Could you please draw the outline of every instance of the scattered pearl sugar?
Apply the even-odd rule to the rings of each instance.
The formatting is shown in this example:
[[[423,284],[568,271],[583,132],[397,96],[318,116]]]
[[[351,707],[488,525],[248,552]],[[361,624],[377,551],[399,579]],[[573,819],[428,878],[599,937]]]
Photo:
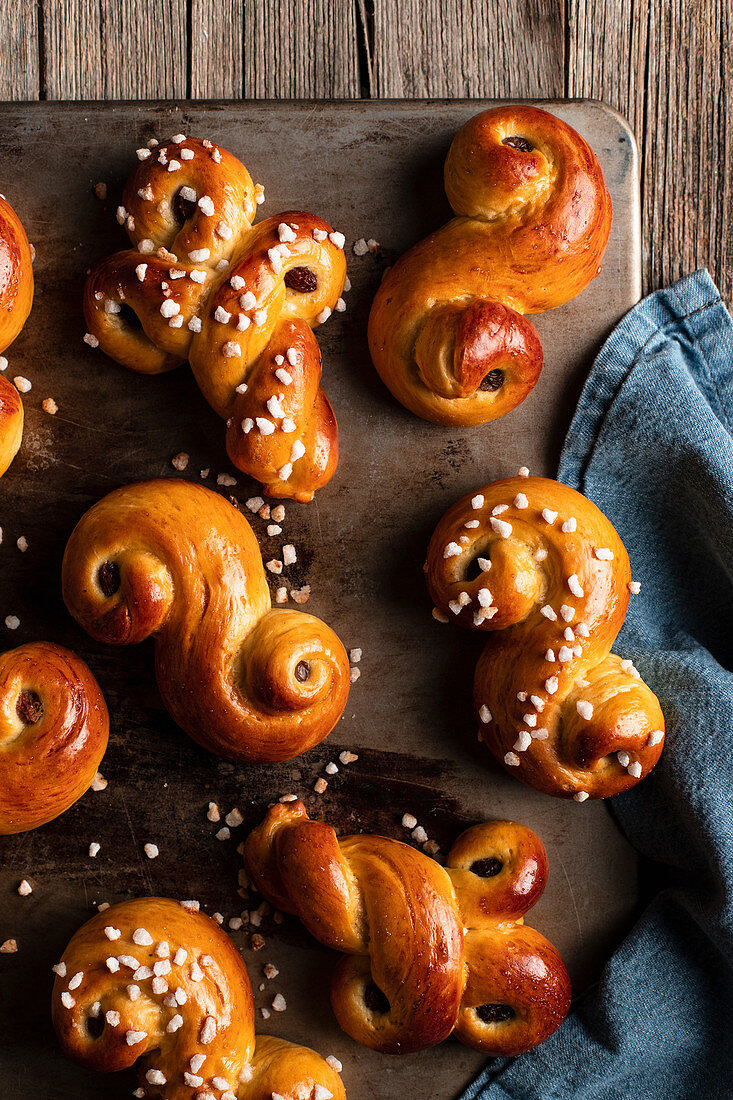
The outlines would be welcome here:
[[[569,589],[573,595],[579,598],[583,597],[584,591],[581,585],[577,574],[573,574],[568,577],[567,583]]]
[[[417,820],[415,816],[409,813],[405,813],[402,818],[402,826],[407,829],[410,830],[414,829],[417,825]]]
[[[159,854],[159,850],[158,846],[152,843],[146,843],[143,847],[144,852],[149,859],[155,859]]]

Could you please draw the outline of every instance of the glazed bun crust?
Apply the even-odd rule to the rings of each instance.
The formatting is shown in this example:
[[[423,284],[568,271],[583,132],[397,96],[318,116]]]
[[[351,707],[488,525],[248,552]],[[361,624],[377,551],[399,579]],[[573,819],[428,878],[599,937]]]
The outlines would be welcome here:
[[[98,684],[84,662],[72,652],[52,643],[35,641],[0,655],[0,834],[6,835],[35,829],[62,814],[82,796],[94,778],[107,746],[109,726],[107,708]]]
[[[8,202],[0,195],[0,355],[4,352],[19,334],[30,312],[33,299],[34,285],[31,249],[22,223]],[[23,407],[19,392],[5,376],[0,375],[0,477],[6,471],[19,449],[22,439],[24,416]]]
[[[309,820],[302,802],[274,805],[245,842],[245,867],[253,883],[273,905],[297,916],[322,944],[343,954],[334,971],[331,986],[331,1005],[342,1029],[359,1043],[384,1053],[399,1054],[422,1050],[441,1042],[453,1032],[465,1043],[492,1055],[516,1055],[542,1042],[560,1025],[570,1006],[570,982],[559,953],[540,933],[523,925],[523,917],[543,892],[547,876],[547,857],[542,843],[529,829],[511,822],[492,822],[476,826],[460,835],[444,867],[409,845],[381,836],[361,834],[339,838],[328,824]]]
[[[245,166],[229,152],[209,142],[188,138],[155,147],[131,174],[118,215],[134,247],[107,258],[95,267],[85,284],[84,307],[87,326],[106,354],[130,369],[146,374],[170,370],[188,359],[205,399],[227,423],[226,445],[231,461],[243,472],[260,480],[267,495],[307,502],[333,476],[338,460],[338,434],[335,416],[321,384],[322,360],[313,331],[338,307],[347,274],[342,239],[325,220],[303,211],[287,211],[254,225],[257,191]]]
[[[31,249],[23,226],[17,214],[4,198],[0,196],[0,353],[4,352],[19,334],[30,312],[33,299],[34,285]]]
[[[332,629],[316,617],[290,609],[272,608],[259,547],[247,519],[219,494],[188,482],[171,479],[145,482],[120,488],[95,504],[78,522],[65,551],[62,570],[63,597],[70,612],[91,636],[108,644],[127,645],[156,638],[156,677],[162,698],[175,721],[204,748],[228,759],[264,764],[291,759],[326,738],[344,710],[349,687],[349,663],[343,645]]]
[[[598,273],[611,228],[612,206],[599,163],[589,145],[568,125],[544,110],[524,105],[498,107],[474,116],[455,136],[445,163],[445,189],[456,216],[400,258],[386,275],[374,299],[367,330],[374,367],[397,399],[419,417],[445,425],[472,426],[503,416],[525,399],[539,378],[543,356],[538,334],[525,315],[550,310],[577,296]]]
[[[429,545],[426,567],[427,585],[437,609],[450,621],[490,635],[476,670],[473,692],[481,739],[511,775],[546,793],[568,798],[609,797],[628,789],[652,770],[664,745],[664,719],[656,696],[640,677],[632,661],[610,652],[626,616],[632,579],[628,553],[611,523],[590,500],[563,484],[544,478],[516,477],[492,483],[459,500],[440,520]]]
[[[290,1098],[316,1096],[319,1086],[338,1100],[346,1100],[342,1083],[331,1067],[316,1052],[273,1037],[255,1035],[253,997],[245,964],[235,946],[213,920],[173,900],[151,897],[122,902],[95,916],[74,935],[62,956],[52,994],[52,1019],[61,1048],[67,1056],[88,1069],[109,1073],[139,1064],[140,1086],[144,1097],[189,1100],[195,1095],[215,1095],[218,1100],[271,1100],[274,1093]]]

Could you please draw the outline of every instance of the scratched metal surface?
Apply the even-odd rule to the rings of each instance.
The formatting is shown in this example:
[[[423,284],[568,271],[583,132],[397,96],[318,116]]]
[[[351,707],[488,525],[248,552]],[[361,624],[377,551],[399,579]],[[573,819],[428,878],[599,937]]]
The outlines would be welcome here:
[[[537,320],[547,359],[542,378],[529,400],[503,420],[474,430],[445,430],[412,417],[392,400],[371,367],[364,338],[369,305],[385,265],[449,215],[441,184],[442,161],[453,133],[483,102],[375,103],[267,104],[4,105],[0,142],[0,187],[20,213],[37,250],[35,307],[23,334],[9,352],[10,374],[30,377],[23,449],[0,485],[0,624],[9,613],[22,620],[16,633],[0,626],[4,647],[44,637],[83,654],[99,679],[112,713],[111,741],[101,770],[110,782],[105,792],[89,793],[65,816],[33,833],[0,840],[0,938],[17,937],[19,953],[0,956],[0,1061],[4,1097],[87,1098],[128,1096],[135,1085],[132,1071],[101,1080],[71,1065],[59,1054],[49,1022],[50,967],[95,903],[151,893],[200,899],[204,911],[238,915],[236,844],[270,801],[291,790],[341,831],[372,830],[405,839],[399,819],[410,810],[444,849],[464,826],[482,818],[511,817],[538,830],[549,850],[551,874],[547,892],[530,917],[563,951],[578,989],[594,978],[605,955],[628,925],[637,901],[637,863],[603,805],[560,802],[531,791],[499,770],[477,744],[471,708],[471,679],[482,639],[433,621],[422,577],[424,549],[437,519],[460,494],[527,464],[536,473],[554,474],[559,446],[592,355],[614,323],[640,296],[638,185],[634,142],[617,115],[593,103],[551,105],[590,140],[601,159],[616,211],[602,274],[575,302]],[[340,421],[341,459],[335,478],[311,506],[288,504],[283,536],[268,540],[263,520],[252,518],[267,561],[285,541],[297,545],[298,563],[286,571],[289,585],[312,584],[311,609],[365,654],[343,718],[330,739],[293,764],[257,769],[226,763],[204,753],[175,728],[156,695],[150,643],[120,651],[93,644],[67,615],[60,596],[60,564],[66,538],[85,508],[114,487],[152,475],[199,479],[197,471],[228,472],[222,423],[205,404],[186,367],[155,379],[131,374],[82,345],[81,293],[85,273],[95,260],[127,243],[113,215],[137,145],[181,130],[216,140],[240,157],[267,192],[262,215],[300,206],[323,215],[346,234],[351,289],[347,310],[317,331],[324,354],[324,382]],[[358,1047],[339,1031],[328,1006],[329,955],[291,919],[279,926],[264,918],[265,949],[253,953],[246,931],[233,934],[249,965],[258,1008],[282,991],[289,1008],[261,1028],[339,1055],[350,1100],[454,1096],[483,1060],[452,1040],[419,1057],[387,1058]],[[241,808],[246,821],[230,842],[217,842],[205,812],[209,800]],[[313,782],[344,747],[360,759],[331,778],[324,796],[312,793]],[[380,256],[354,257],[350,244],[361,236],[381,241]],[[262,964],[273,961],[281,976],[260,994]],[[175,473],[169,459],[182,449],[192,456],[187,472]],[[244,501],[257,487],[240,476],[234,495]],[[150,840],[160,847],[159,859],[148,861],[141,846]],[[60,405],[53,419],[39,408],[47,395]],[[98,180],[109,185],[105,203],[91,194]],[[27,899],[15,892],[23,876],[35,890]],[[25,555],[14,548],[20,534],[30,542]],[[93,839],[102,845],[96,860],[86,854]]]

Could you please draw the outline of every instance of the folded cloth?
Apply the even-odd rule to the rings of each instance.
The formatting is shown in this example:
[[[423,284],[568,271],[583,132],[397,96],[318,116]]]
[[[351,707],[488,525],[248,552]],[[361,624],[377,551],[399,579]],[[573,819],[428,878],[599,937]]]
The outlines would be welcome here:
[[[493,1061],[464,1094],[465,1100],[631,1100],[732,1100],[733,1092],[733,580],[733,322],[707,272],[700,271],[642,301],[614,330],[598,357],[587,380],[562,453],[558,477],[593,500],[614,523],[629,552],[635,579],[642,581],[614,650],[633,661],[660,698],[666,721],[666,745],[656,769],[641,784],[611,801],[620,826],[643,857],[654,862],[663,888],[604,969],[600,982],[579,999],[564,1025],[544,1045],[514,1061]],[[583,806],[568,802],[567,813],[583,813]]]

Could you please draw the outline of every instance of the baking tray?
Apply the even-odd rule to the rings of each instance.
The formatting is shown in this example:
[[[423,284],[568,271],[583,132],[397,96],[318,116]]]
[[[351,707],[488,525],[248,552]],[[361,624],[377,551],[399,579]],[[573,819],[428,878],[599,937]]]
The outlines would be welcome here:
[[[73,1066],[59,1053],[49,1021],[50,967],[96,903],[149,894],[199,899],[205,912],[239,915],[237,844],[275,798],[293,791],[341,832],[370,830],[407,840],[401,817],[410,811],[445,851],[462,827],[485,818],[510,817],[535,828],[548,847],[551,872],[546,894],[529,916],[562,950],[578,991],[596,976],[603,959],[627,928],[637,903],[637,862],[603,804],[555,801],[503,774],[477,742],[471,702],[472,674],[484,637],[434,622],[421,571],[427,542],[439,517],[461,494],[527,464],[533,473],[554,475],[561,442],[592,357],[613,325],[640,297],[639,192],[635,142],[625,122],[609,108],[594,102],[548,103],[549,108],[582,132],[599,156],[614,203],[613,229],[601,274],[575,302],[535,319],[545,350],[544,374],[526,402],[502,420],[474,429],[444,429],[415,418],[393,400],[370,365],[365,336],[369,305],[386,265],[450,215],[442,186],[442,162],[455,130],[490,101],[374,102],[347,103],[3,104],[0,132],[0,187],[18,211],[37,250],[35,304],[25,331],[9,352],[9,374],[30,378],[23,448],[0,484],[0,625],[8,613],[21,618],[15,633],[0,626],[4,647],[45,638],[71,647],[87,660],[102,686],[111,714],[111,742],[102,766],[107,790],[89,793],[66,815],[33,833],[0,839],[0,939],[17,938],[18,954],[0,956],[0,1060],[4,1098],[129,1097],[134,1071],[102,1078]],[[335,478],[309,505],[287,504],[282,537],[268,540],[262,519],[251,517],[267,561],[285,541],[295,544],[299,561],[276,582],[313,587],[308,610],[321,616],[364,656],[343,717],[329,740],[291,764],[257,768],[223,762],[201,750],[175,727],[160,703],[154,680],[152,643],[121,650],[95,644],[73,623],[60,598],[60,563],[71,527],[91,503],[117,486],[148,477],[185,477],[215,487],[217,473],[229,472],[222,423],[204,402],[187,367],[159,377],[136,376],[84,346],[81,301],[85,273],[100,257],[127,245],[114,213],[137,146],[180,131],[211,138],[239,155],[267,194],[259,216],[300,207],[320,214],[345,233],[350,280],[347,310],[317,330],[324,357],[324,383],[340,423],[341,458]],[[258,1007],[269,1007],[276,991],[284,993],[288,1010],[260,1023],[261,1029],[339,1056],[350,1100],[455,1096],[484,1060],[452,1040],[422,1055],[393,1058],[364,1050],[339,1031],[327,1002],[331,956],[290,917],[279,926],[266,916],[259,930],[267,946],[253,953],[247,929],[232,934],[248,963]],[[205,812],[211,799],[225,812],[238,804],[246,820],[229,842],[218,842]],[[331,777],[324,795],[313,793],[314,782],[345,748],[360,758]],[[380,241],[379,253],[355,257],[351,243],[361,237]],[[239,474],[233,495],[242,502],[259,490]],[[259,993],[264,963],[274,962],[281,975]],[[191,455],[187,471],[178,474],[169,460],[181,450]],[[48,395],[59,404],[54,418],[39,407]],[[23,876],[34,884],[30,898],[16,894]],[[153,862],[142,851],[146,841],[160,846]],[[107,183],[106,202],[91,191],[96,182]],[[96,839],[102,850],[91,860],[87,846]],[[14,544],[22,534],[30,544],[24,554]]]

